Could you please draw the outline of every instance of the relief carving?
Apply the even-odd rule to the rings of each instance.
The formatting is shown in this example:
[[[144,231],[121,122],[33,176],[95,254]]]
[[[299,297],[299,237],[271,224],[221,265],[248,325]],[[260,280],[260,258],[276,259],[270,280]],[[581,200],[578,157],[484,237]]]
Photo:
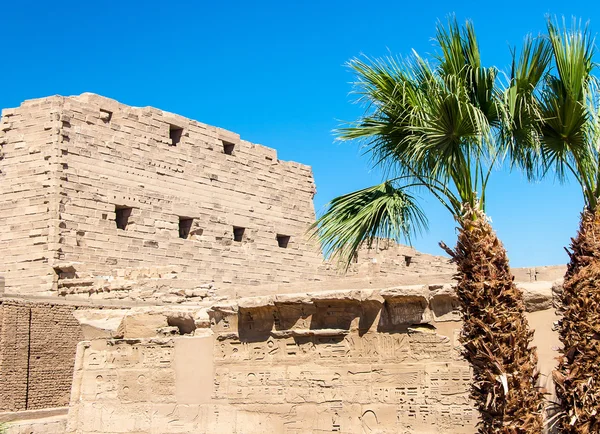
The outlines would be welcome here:
[[[182,404],[178,399],[177,362],[176,339],[191,339],[184,337],[169,338],[165,342],[149,341],[108,344],[105,350],[89,347],[82,360],[85,372],[81,394],[84,401],[103,405],[117,401],[120,407],[109,410],[115,415],[129,407],[148,415],[153,432],[304,433],[336,432],[353,434],[438,432],[456,434],[474,431],[475,417],[468,395],[471,373],[468,365],[460,359],[453,337],[454,327],[445,328],[452,338],[438,333],[435,325],[427,317],[429,308],[420,297],[395,296],[382,300],[373,299],[363,300],[359,295],[351,294],[353,298],[271,303],[266,298],[263,306],[246,299],[244,306],[224,305],[209,311],[211,330],[195,339],[206,339],[213,352],[195,354],[199,371],[209,369],[207,402]],[[93,415],[85,424],[94,423],[97,412],[86,407]],[[136,425],[142,428],[147,420],[143,418]]]

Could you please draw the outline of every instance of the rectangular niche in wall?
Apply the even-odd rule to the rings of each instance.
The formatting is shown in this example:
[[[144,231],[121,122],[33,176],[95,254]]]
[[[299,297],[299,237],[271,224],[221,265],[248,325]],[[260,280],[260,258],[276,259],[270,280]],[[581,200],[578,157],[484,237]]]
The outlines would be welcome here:
[[[281,248],[287,248],[290,240],[290,236],[278,234],[276,238],[277,238],[278,246]]]
[[[183,131],[183,128],[175,126],[176,125],[170,125],[169,132],[169,134],[171,142],[170,146],[176,146],[181,140],[182,135]]]
[[[112,117],[112,112],[104,109],[100,109],[100,118],[104,123],[108,123],[111,121]]]
[[[242,241],[244,236],[245,228],[241,227],[234,226],[233,229],[234,241],[239,242],[241,242]]]
[[[179,237],[183,239],[188,239],[189,237],[193,222],[193,218],[181,217],[179,217]]]
[[[223,152],[228,155],[233,155],[234,147],[235,149],[235,144],[230,142],[224,141],[222,141],[223,145]]]
[[[129,222],[130,217],[132,212],[132,207],[116,206],[115,209],[116,218],[115,218],[117,229],[125,230]]]

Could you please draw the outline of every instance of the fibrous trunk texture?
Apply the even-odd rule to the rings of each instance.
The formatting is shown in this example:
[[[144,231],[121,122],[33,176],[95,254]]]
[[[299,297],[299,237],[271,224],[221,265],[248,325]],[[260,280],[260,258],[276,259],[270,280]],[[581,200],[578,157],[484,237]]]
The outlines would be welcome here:
[[[558,296],[558,311],[563,315],[559,323],[559,333],[563,346],[558,368],[554,373],[556,392],[562,411],[559,426],[563,433],[600,433],[600,209],[594,212],[586,211],[582,213],[579,231],[571,246],[571,259],[568,266],[562,291]]]
[[[461,342],[464,348],[463,355],[472,366],[474,375],[471,396],[480,414],[479,433],[541,433],[543,428],[543,392],[537,386],[537,357],[535,347],[530,346],[534,333],[529,330],[522,293],[514,283],[505,249],[497,237],[484,213],[479,210],[466,207],[460,223],[457,247],[453,251],[442,245],[453,258],[457,265],[457,294],[460,300],[464,324],[461,335]]]

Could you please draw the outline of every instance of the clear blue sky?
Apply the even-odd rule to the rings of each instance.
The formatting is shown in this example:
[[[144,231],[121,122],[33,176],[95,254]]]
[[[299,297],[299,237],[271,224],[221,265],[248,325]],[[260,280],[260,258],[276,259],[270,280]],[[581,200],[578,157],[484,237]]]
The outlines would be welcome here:
[[[479,2],[423,1],[419,2],[315,1],[137,1],[19,1],[6,2],[2,8],[2,49],[0,107],[14,107],[25,99],[57,94],[66,95],[95,92],[135,106],[153,106],[238,132],[244,139],[278,149],[280,159],[298,161],[312,166],[318,189],[315,204],[318,211],[333,197],[380,181],[356,145],[335,142],[332,130],[343,121],[354,120],[362,112],[349,94],[353,77],[343,65],[347,60],[362,53],[372,56],[409,53],[413,48],[423,54],[431,52],[436,20],[454,12],[460,20],[473,19],[480,41],[484,63],[504,68],[510,63],[509,46],[520,45],[524,34],[544,31],[546,13],[569,17],[573,15],[590,20],[593,33],[600,31],[600,6],[590,1],[507,1],[492,5]],[[564,248],[575,233],[582,202],[577,184],[561,186],[550,180],[531,186],[518,174],[494,172],[490,188],[488,210],[497,231],[506,246],[513,266],[530,266],[565,263],[567,258]],[[455,242],[455,226],[447,211],[424,193],[423,203],[430,220],[430,231],[413,243],[420,251],[442,254],[437,244],[440,239],[452,246]]]

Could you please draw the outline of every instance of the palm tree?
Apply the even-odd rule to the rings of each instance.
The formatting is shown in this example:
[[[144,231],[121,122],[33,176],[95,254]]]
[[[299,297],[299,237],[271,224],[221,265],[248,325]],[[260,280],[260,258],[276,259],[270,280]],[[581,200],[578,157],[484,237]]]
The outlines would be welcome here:
[[[553,373],[560,410],[553,419],[563,433],[600,433],[600,380],[598,376],[600,361],[600,136],[599,96],[593,74],[594,43],[587,28],[583,28],[574,21],[570,30],[564,25],[562,29],[548,20],[548,35],[552,56],[552,68],[543,81],[530,85],[527,100],[512,113],[516,121],[515,148],[520,148],[523,154],[529,154],[532,168],[538,167],[544,176],[552,170],[562,179],[569,174],[580,184],[583,195],[584,206],[577,235],[572,241],[569,262],[562,291],[558,297],[558,311],[563,314],[557,326],[563,346],[558,369]],[[520,120],[519,112],[529,113]]]
[[[502,159],[506,150],[498,144],[504,143],[507,94],[499,89],[497,69],[482,66],[474,29],[469,21],[462,28],[452,18],[446,26],[438,25],[436,37],[439,53],[429,61],[415,53],[407,60],[388,58],[378,60],[354,59],[348,64],[358,77],[357,88],[359,98],[366,106],[366,112],[358,121],[339,131],[342,140],[362,140],[375,166],[382,166],[390,177],[380,185],[335,198],[314,225],[326,253],[336,255],[347,265],[361,244],[380,236],[409,238],[425,226],[425,217],[411,191],[423,186],[450,211],[458,226],[458,244],[453,250],[441,243],[458,267],[456,292],[461,303],[463,326],[461,337],[464,356],[474,369],[471,395],[481,415],[479,431],[483,433],[537,433],[542,431],[543,393],[537,386],[536,350],[531,347],[532,333],[528,327],[522,293],[514,284],[505,250],[492,228],[485,213],[486,187],[494,163]],[[530,42],[531,52],[536,54],[539,44]],[[515,153],[519,148],[509,146],[506,151]]]

